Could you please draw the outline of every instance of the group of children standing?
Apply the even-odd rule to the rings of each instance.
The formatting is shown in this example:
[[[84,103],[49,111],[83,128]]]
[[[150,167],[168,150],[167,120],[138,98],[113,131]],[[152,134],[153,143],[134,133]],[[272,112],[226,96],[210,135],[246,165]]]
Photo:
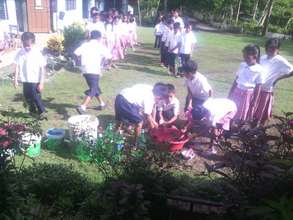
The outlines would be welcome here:
[[[154,48],[160,48],[160,53],[161,59],[160,57],[161,66],[168,68],[169,74],[173,76],[178,76],[178,72],[176,69],[176,61],[178,58],[179,66],[183,66],[191,57],[193,51],[197,42],[196,38],[192,31],[192,25],[189,23],[184,23],[177,10],[174,10],[171,17],[160,16],[159,22],[155,27],[155,43]]]
[[[177,11],[175,11],[172,20],[168,20],[167,25],[162,17],[162,29],[161,36],[157,36],[156,46],[160,45],[162,64],[168,65],[172,74],[176,76],[174,59],[179,55],[181,62],[178,72],[186,78],[185,83],[187,90],[186,103],[184,109],[189,122],[199,121],[205,119],[213,126],[220,124],[223,128],[228,130],[232,119],[236,121],[256,120],[262,124],[272,115],[273,90],[276,83],[280,80],[293,75],[293,66],[283,57],[279,54],[280,40],[274,38],[267,41],[265,47],[267,53],[261,57],[259,46],[252,44],[248,45],[242,50],[244,59],[236,73],[236,78],[227,98],[212,98],[213,91],[206,77],[198,71],[197,63],[190,59],[194,45],[196,41],[193,35],[189,24],[185,25],[184,29]],[[175,87],[171,84],[158,83],[153,86],[142,84],[138,84],[122,90],[115,98],[115,114],[118,130],[125,123],[135,124],[136,138],[140,133],[145,120],[150,128],[161,126],[170,126],[175,123],[179,115],[179,101],[175,95]],[[101,74],[101,66],[102,60],[111,60],[114,56],[113,52],[119,35],[119,48],[124,48],[130,37],[136,40],[135,33],[131,31],[126,31],[123,36],[121,29],[114,31],[118,27],[122,28],[127,24],[127,18],[124,19],[126,22],[119,21],[118,17],[114,17],[115,22],[111,22],[113,12],[109,13],[107,23],[101,23],[99,15],[94,12],[92,14],[94,22],[88,26],[88,40],[75,50],[75,54],[81,58],[82,73],[90,89],[85,92],[86,96],[83,102],[77,109],[80,114],[84,113],[91,99],[96,97],[100,103],[100,109],[106,106],[100,96],[101,92],[99,85],[99,81]],[[42,119],[45,111],[41,98],[41,93],[44,83],[45,63],[43,56],[33,45],[35,41],[34,33],[26,32],[21,36],[23,47],[17,54],[15,58],[15,69],[14,86],[18,87],[18,78],[23,84],[23,93],[31,113],[38,114]],[[113,33],[115,40],[113,44],[109,44],[108,34]]]

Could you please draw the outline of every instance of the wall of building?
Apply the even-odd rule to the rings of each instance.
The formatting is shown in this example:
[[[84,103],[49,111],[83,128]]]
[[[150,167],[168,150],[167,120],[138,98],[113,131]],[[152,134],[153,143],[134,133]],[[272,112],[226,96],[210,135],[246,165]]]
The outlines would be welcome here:
[[[16,10],[15,4],[15,0],[7,0],[7,5],[8,19],[6,20],[0,20],[1,30],[1,31],[8,32],[9,32],[9,25],[17,25]]]

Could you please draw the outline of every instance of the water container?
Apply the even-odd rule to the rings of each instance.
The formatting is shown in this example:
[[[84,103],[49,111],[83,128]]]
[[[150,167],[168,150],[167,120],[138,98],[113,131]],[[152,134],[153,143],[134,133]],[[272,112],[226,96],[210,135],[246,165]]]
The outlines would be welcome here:
[[[65,135],[65,131],[64,129],[56,128],[51,128],[47,130],[46,135],[47,139],[46,142],[46,147],[50,150],[55,150],[63,144],[64,139]]]
[[[83,139],[91,140],[95,140],[97,139],[98,131],[99,120],[95,116],[89,115],[75,115],[77,116],[73,116],[68,119],[69,131],[69,135],[71,140],[74,141],[85,140]]]
[[[26,133],[22,135],[21,142],[22,147],[25,147],[26,149],[26,154],[30,157],[35,157],[39,155],[40,154],[41,144],[41,136],[28,133]],[[27,147],[28,145],[28,149]]]

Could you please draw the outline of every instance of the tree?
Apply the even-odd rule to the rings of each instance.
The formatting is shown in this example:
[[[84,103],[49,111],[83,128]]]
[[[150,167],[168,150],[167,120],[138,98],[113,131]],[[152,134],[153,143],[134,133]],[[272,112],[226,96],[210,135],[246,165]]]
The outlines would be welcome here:
[[[236,17],[235,21],[237,25],[239,18],[240,10],[242,2],[242,0],[239,0],[238,3],[238,5]]]
[[[164,0],[164,14],[167,14],[168,12],[168,0]]]
[[[263,36],[265,36],[268,30],[269,23],[270,17],[271,16],[274,3],[274,0],[269,0],[268,12],[265,19],[263,28],[262,33]]]
[[[256,15],[257,13],[258,7],[260,0],[255,0],[255,1],[253,9],[253,14],[252,19],[255,20],[256,19]]]

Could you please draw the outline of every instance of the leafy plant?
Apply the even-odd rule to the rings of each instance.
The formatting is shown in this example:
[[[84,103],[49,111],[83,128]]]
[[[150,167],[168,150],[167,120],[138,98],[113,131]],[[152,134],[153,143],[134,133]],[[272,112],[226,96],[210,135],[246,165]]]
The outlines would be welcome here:
[[[43,211],[47,210],[46,215],[53,217],[54,216],[58,216],[75,215],[85,199],[94,191],[94,185],[89,182],[86,178],[82,176],[71,168],[63,165],[45,164],[36,164],[23,170],[19,177],[21,184],[20,189],[21,193],[24,198],[32,194],[40,204],[39,208],[33,210],[35,216],[42,216]]]
[[[85,26],[79,23],[74,23],[70,25],[65,27],[63,35],[64,35],[64,39],[63,43],[65,52],[70,55],[71,55],[76,48],[81,44],[83,40],[85,40]]]
[[[23,143],[22,139],[24,134],[41,135],[41,127],[39,121],[32,117],[27,113],[17,112],[13,109],[5,111],[0,111],[0,157],[1,163],[7,159],[7,158],[11,159],[15,167],[14,157],[15,153],[23,153],[24,157],[19,169],[21,169],[23,163],[26,156],[26,151],[30,145],[27,143]]]
[[[95,163],[104,176],[105,178],[109,178],[114,175],[118,175],[120,171],[120,162],[122,161],[123,155],[121,150],[124,146],[124,137],[120,134],[115,131],[112,124],[109,124],[105,130],[100,133],[98,138],[96,142],[92,144],[89,144],[89,146],[91,161]]]
[[[274,219],[283,220],[289,220],[293,219],[293,197],[288,197],[284,195],[278,200],[265,200],[262,205],[256,207],[251,209],[247,215],[252,216],[257,219],[268,220],[276,220]]]
[[[52,55],[57,56],[58,56],[63,52],[64,48],[63,44],[64,38],[62,35],[54,35],[50,37],[47,42],[47,47]]]

